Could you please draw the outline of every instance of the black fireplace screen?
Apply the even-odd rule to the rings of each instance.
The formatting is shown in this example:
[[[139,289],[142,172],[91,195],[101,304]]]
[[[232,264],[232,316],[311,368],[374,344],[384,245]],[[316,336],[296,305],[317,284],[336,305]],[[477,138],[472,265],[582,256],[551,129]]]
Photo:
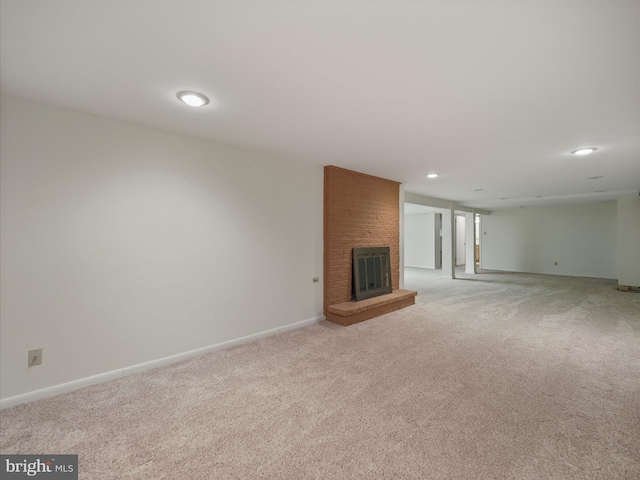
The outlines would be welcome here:
[[[392,293],[392,284],[390,262],[390,247],[377,247],[373,248],[353,248],[353,281],[355,296],[357,301],[385,294]]]

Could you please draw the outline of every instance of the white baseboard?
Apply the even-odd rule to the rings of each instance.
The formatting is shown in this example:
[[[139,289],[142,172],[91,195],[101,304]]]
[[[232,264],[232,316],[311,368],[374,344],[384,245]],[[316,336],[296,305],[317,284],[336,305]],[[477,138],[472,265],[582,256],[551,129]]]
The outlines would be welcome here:
[[[487,267],[480,267],[480,270],[486,270],[488,274],[492,271],[510,273],[520,273],[542,275],[560,276],[576,278],[588,278],[610,280],[617,280],[617,277],[602,276],[594,275],[589,275],[581,274],[581,275],[563,272],[536,271],[509,270]]]
[[[170,364],[215,351],[246,343],[264,337],[311,325],[326,319],[323,315],[313,318],[239,338],[170,356],[108,372],[29,392],[0,400],[0,410],[22,404],[66,393],[90,386]]]

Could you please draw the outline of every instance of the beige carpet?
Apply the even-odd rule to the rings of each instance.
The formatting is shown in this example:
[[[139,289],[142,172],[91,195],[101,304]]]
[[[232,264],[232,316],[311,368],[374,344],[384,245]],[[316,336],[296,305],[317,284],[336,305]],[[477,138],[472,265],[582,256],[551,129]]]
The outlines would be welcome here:
[[[81,479],[250,479],[254,478],[487,479],[640,479],[640,294],[618,292],[615,281],[519,274],[486,273],[469,280],[444,280],[436,273],[410,269],[405,286],[419,291],[416,305],[360,324],[342,328],[326,322],[46,400],[1,411],[0,452],[7,454],[79,453]]]

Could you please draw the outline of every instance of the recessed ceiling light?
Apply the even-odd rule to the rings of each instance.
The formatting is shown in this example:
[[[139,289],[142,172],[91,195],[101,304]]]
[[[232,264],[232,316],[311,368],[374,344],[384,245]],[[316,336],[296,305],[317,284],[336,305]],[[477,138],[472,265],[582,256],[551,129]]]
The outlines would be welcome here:
[[[431,174],[427,174],[426,177],[431,179],[439,177],[437,173],[429,173]]]
[[[190,91],[182,91],[177,94],[177,98],[186,104],[190,106],[197,107],[203,106],[209,103],[209,99],[204,95],[196,92]]]
[[[598,149],[595,147],[584,147],[586,148],[581,148],[570,152],[573,154],[578,155],[586,155],[594,152]]]

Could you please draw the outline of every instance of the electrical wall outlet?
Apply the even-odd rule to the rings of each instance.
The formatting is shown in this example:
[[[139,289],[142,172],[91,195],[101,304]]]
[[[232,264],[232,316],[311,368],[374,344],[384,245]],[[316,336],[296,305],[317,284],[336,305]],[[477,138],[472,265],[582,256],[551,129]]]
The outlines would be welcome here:
[[[319,283],[319,279],[320,281],[319,277],[313,277],[312,282],[315,283]]]
[[[43,364],[42,363],[42,349],[37,349],[33,350],[28,351],[28,367],[30,367]]]

